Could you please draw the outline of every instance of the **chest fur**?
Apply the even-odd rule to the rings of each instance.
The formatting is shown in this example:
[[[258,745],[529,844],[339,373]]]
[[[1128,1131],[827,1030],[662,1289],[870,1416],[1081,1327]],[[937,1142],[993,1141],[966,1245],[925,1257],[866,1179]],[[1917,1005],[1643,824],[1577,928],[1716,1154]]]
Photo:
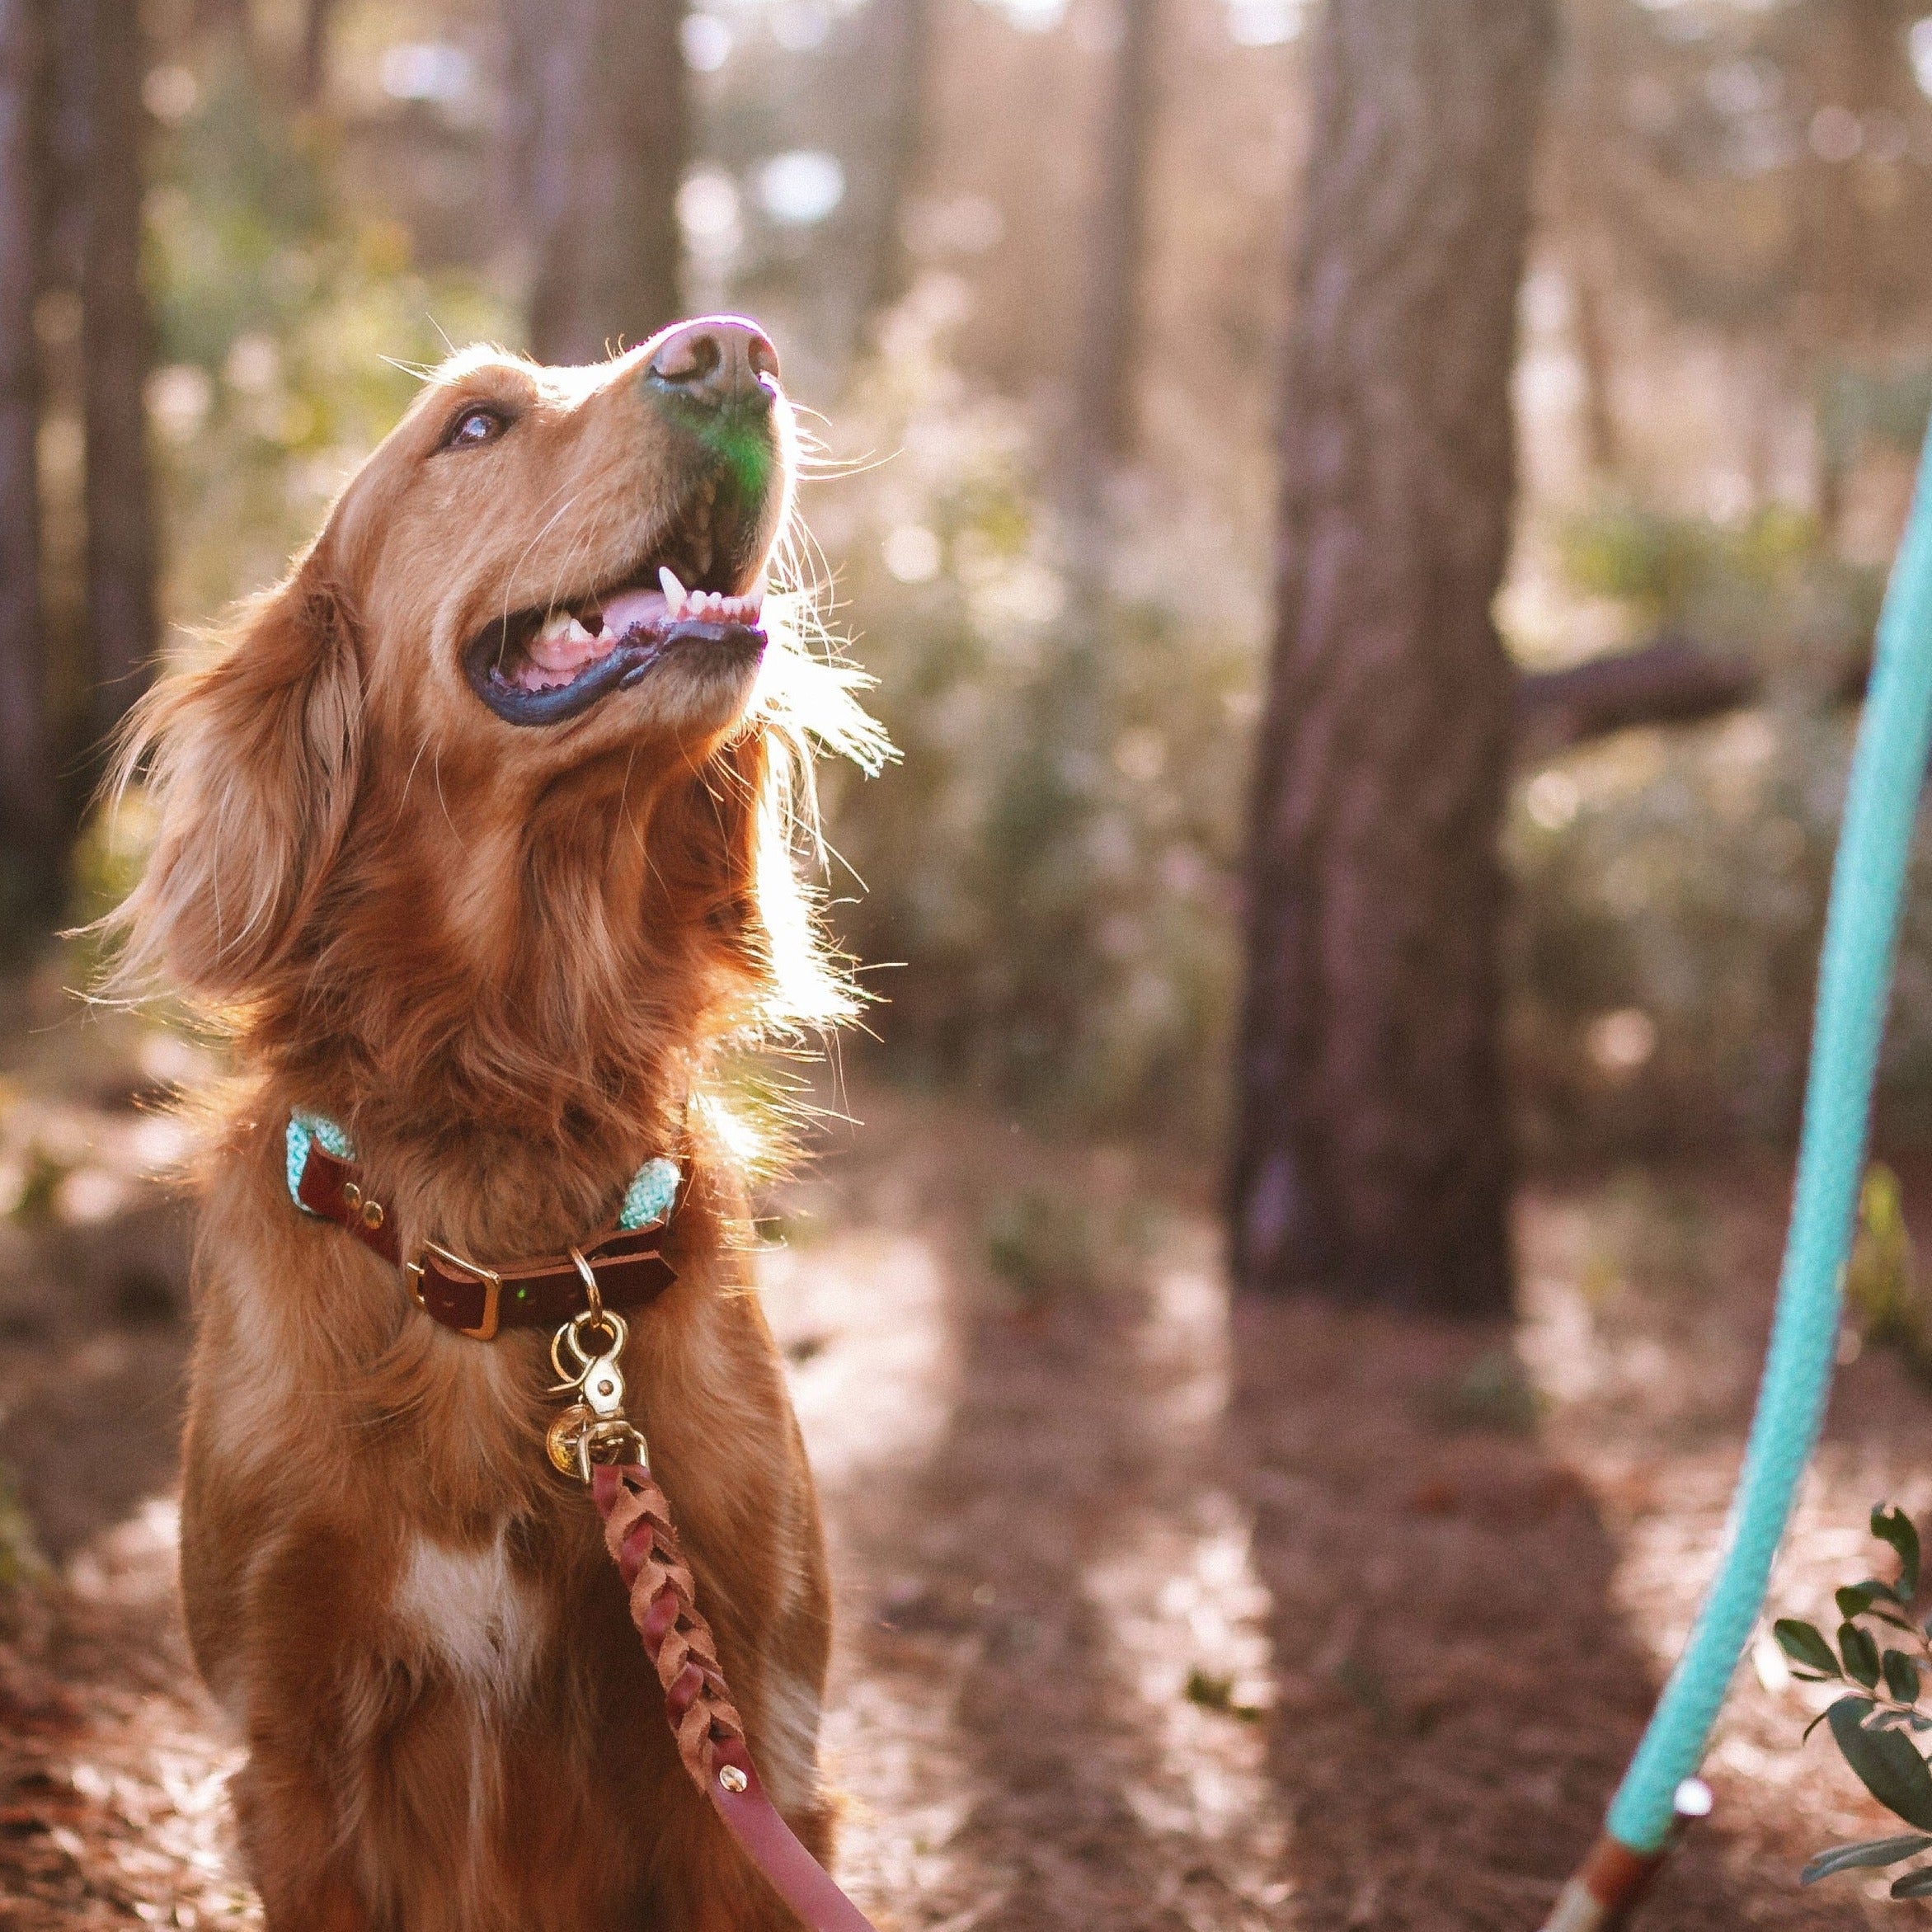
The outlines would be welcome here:
[[[515,1572],[502,1531],[485,1546],[461,1547],[417,1534],[406,1542],[388,1610],[399,1636],[481,1700],[499,1704],[514,1701],[526,1684],[545,1633],[545,1606],[539,1591]]]

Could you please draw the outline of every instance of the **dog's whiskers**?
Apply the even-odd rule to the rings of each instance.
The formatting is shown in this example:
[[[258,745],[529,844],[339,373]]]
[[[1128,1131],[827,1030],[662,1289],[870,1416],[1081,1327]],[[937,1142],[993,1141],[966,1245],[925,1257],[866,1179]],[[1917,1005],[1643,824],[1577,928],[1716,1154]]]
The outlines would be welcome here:
[[[407,804],[416,773],[430,745],[430,735],[426,730],[420,740],[417,750],[407,774],[393,823],[400,824],[403,808]]]

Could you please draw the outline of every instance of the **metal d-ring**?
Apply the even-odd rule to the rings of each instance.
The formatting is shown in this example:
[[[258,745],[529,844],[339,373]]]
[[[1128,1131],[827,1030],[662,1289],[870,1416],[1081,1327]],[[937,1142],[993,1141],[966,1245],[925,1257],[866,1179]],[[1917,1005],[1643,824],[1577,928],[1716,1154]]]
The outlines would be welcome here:
[[[580,1248],[573,1245],[566,1250],[585,1286],[590,1313],[600,1317],[604,1312],[600,1290],[593,1267]]]

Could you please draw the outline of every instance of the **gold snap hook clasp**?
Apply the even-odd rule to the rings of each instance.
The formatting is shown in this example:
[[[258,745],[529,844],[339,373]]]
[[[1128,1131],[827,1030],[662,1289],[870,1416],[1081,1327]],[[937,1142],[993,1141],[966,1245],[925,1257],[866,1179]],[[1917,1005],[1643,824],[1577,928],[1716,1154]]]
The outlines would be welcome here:
[[[551,1347],[551,1361],[558,1381],[551,1393],[562,1394],[580,1388],[595,1363],[607,1362],[613,1366],[628,1339],[628,1323],[613,1310],[585,1310],[575,1314],[553,1333]],[[575,1366],[566,1364],[566,1355],[573,1359]]]
[[[620,1314],[604,1304],[594,1269],[581,1249],[572,1246],[567,1252],[585,1286],[588,1305],[566,1321],[552,1337],[551,1360],[558,1380],[552,1392],[576,1398],[552,1423],[545,1443],[552,1463],[562,1473],[576,1474],[587,1483],[598,1464],[647,1461],[645,1439],[625,1416],[625,1385],[618,1361],[628,1338],[628,1324]]]

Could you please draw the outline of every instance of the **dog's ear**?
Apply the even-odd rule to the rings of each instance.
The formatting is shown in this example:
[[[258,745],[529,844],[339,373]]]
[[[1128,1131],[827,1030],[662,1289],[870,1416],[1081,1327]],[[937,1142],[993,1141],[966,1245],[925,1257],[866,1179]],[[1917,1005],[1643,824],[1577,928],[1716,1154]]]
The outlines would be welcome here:
[[[145,770],[147,795],[159,809],[156,843],[142,881],[110,922],[128,938],[118,977],[137,980],[159,969],[183,990],[223,1002],[247,999],[291,947],[341,848],[360,781],[363,693],[350,613],[312,556],[286,582],[251,604],[212,660],[162,679],[134,713],[120,763],[121,782]]]

